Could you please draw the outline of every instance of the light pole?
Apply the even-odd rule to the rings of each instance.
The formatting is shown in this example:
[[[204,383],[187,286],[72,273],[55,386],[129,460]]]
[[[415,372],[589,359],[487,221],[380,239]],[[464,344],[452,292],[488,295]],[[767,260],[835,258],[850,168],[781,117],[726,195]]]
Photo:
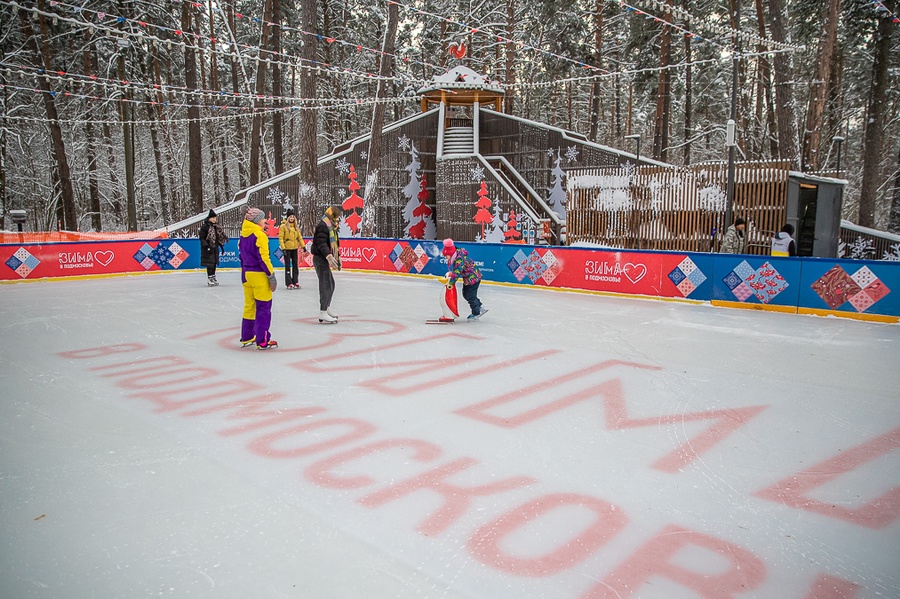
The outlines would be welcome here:
[[[641,134],[632,134],[624,136],[625,139],[636,140],[636,151],[635,158],[636,166],[639,165],[639,161],[641,144]]]
[[[833,141],[837,146],[837,154],[836,161],[837,165],[836,172],[840,175],[841,169],[841,148],[842,144],[845,140],[845,138],[841,136],[833,136]]]
[[[727,169],[725,227],[730,226],[732,220],[735,182],[735,152],[736,148],[735,133],[735,126],[737,115],[737,103],[740,43],[740,38],[737,34],[740,28],[740,12],[741,4],[740,0],[735,0],[735,28],[736,32],[732,57],[732,91],[730,116],[727,127],[726,144],[728,148],[728,164]]]

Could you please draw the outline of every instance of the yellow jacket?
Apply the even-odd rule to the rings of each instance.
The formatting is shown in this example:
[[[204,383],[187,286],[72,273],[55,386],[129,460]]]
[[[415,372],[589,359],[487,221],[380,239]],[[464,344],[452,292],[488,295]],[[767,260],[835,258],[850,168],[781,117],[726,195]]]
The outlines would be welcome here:
[[[242,224],[239,242],[239,252],[243,275],[249,272],[260,272],[267,276],[273,274],[275,270],[271,262],[269,249],[268,238],[260,226],[245,219]]]
[[[283,250],[305,249],[306,244],[298,227],[296,221],[293,224],[284,219],[281,224],[279,231],[279,238],[280,248]]]

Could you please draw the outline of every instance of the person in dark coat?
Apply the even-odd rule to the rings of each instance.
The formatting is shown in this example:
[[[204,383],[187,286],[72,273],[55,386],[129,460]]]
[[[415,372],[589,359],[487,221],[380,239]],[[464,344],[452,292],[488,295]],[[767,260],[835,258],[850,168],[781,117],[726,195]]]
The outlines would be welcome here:
[[[201,253],[200,258],[200,265],[207,267],[208,286],[218,286],[218,282],[216,278],[216,269],[218,265],[220,253],[224,253],[224,247],[229,240],[222,226],[217,223],[217,215],[211,208],[207,217],[200,226],[198,236],[199,236]]]
[[[335,286],[332,270],[340,270],[341,266],[339,246],[338,227],[343,209],[339,206],[330,206],[316,227],[313,236],[311,253],[313,257],[313,264],[317,275],[319,286],[319,299],[320,309],[319,322],[325,324],[332,324],[338,321],[337,316],[331,312],[330,308]]]

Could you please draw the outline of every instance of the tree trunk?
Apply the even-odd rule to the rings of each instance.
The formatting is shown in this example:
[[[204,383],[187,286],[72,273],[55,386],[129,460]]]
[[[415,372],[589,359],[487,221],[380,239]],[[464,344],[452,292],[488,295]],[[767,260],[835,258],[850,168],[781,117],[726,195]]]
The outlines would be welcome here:
[[[890,55],[891,37],[895,26],[888,17],[880,16],[875,43],[874,60],[872,70],[872,81],[866,113],[864,134],[861,181],[858,225],[875,228],[875,219],[876,200],[880,183],[880,176],[885,124],[884,118],[887,101],[888,71]],[[883,0],[882,4],[888,9],[889,13],[893,13],[895,6],[895,0]]]
[[[52,143],[51,149],[59,181],[63,215],[63,225],[66,230],[75,231],[78,227],[75,199],[62,131],[58,119],[58,114],[49,81],[42,77],[38,77],[38,83],[47,116]],[[46,71],[53,71],[49,46],[49,35],[45,18],[42,13],[37,13],[40,39],[40,48],[29,20],[30,11],[18,10],[20,22],[26,45]],[[37,6],[40,11],[45,11],[44,0],[38,0]]]
[[[887,228],[888,231],[895,234],[900,234],[900,155],[899,153],[896,168],[896,172],[893,191],[889,220]]]
[[[260,151],[263,115],[256,113],[256,103],[252,100],[251,107],[254,112],[252,123],[250,145],[250,186],[256,185],[260,180]],[[255,93],[257,97],[263,96],[266,85],[266,63],[263,59],[263,49],[267,48],[269,28],[266,24],[271,20],[272,0],[265,0],[259,47],[260,51],[257,62],[257,68],[255,82]]]
[[[671,97],[670,93],[671,73],[667,67],[671,64],[671,28],[664,24],[661,33],[660,56],[660,70],[658,80],[653,149],[653,157],[663,161],[667,160],[668,135]],[[671,11],[666,11],[664,18],[666,23],[671,24]],[[672,0],[666,0],[667,7],[672,5]]]
[[[92,229],[98,232],[102,230],[102,219],[98,170],[97,141],[92,120],[86,120],[85,125],[89,199]],[[94,77],[91,43],[91,32],[85,30],[85,47],[82,53],[85,73],[89,77]]]
[[[392,56],[394,52],[396,35],[399,19],[399,13],[398,4],[389,1],[388,8],[388,16],[382,48],[382,52],[379,56],[379,77],[375,97],[376,103],[373,110],[371,133],[371,138],[367,163],[362,230],[362,237],[374,237],[377,233],[377,211],[381,203],[381,187],[378,181],[381,158],[381,148],[385,106],[381,101],[385,98],[388,84],[387,78],[391,76],[392,70]]]
[[[227,136],[222,134],[222,129],[228,125],[222,125],[217,121],[211,121],[211,127],[212,152],[214,160],[218,160],[221,164],[222,191],[226,202],[232,198],[228,165],[228,160],[224,138]],[[209,0],[209,30],[211,49],[210,55],[209,88],[214,91],[222,91],[220,86],[216,48],[217,41],[214,14],[213,0]]]
[[[837,35],[837,26],[839,18],[840,0],[828,0],[823,18],[817,51],[815,74],[810,86],[803,150],[803,170],[816,171],[822,166],[820,157],[821,137],[826,100],[829,94],[831,70]]]
[[[188,121],[189,186],[191,198],[191,208],[197,213],[202,212],[204,203],[203,192],[203,169],[200,113],[194,94],[189,93],[187,98],[188,108],[187,112]],[[197,68],[197,59],[194,46],[195,41],[192,14],[193,3],[188,2],[182,2],[181,26],[186,35],[183,36],[186,43],[184,50],[185,70],[185,83],[188,90],[199,90]]]
[[[793,71],[790,63],[789,54],[782,52],[774,53],[773,63],[778,137],[778,157],[783,160],[787,160],[796,166],[799,161],[798,138],[797,123],[795,117],[795,108],[792,91]],[[772,39],[777,42],[786,42],[786,32],[784,24],[784,13],[782,0],[767,0]]]
[[[317,139],[318,123],[317,119],[318,111],[311,109],[302,109],[300,116],[300,179],[297,215],[303,230],[311,234],[320,215],[317,211],[318,189],[318,150]],[[306,34],[301,52],[302,64],[300,75],[300,94],[303,99],[313,100],[317,99],[317,75],[312,66],[316,58],[316,43],[314,37]],[[315,32],[317,19],[317,0],[301,0],[301,27],[304,31]],[[330,203],[333,198],[328,198],[325,203]]]
[[[776,121],[771,81],[771,66],[768,58],[761,55],[758,59],[758,82],[762,97],[764,101],[763,134],[769,145],[769,150],[772,157],[778,156],[778,146],[777,139],[773,132],[773,127]],[[765,16],[762,0],[755,0],[757,19],[760,38],[767,38]],[[760,46],[759,51],[763,51],[764,47]]]
[[[515,96],[514,87],[516,79],[515,62],[515,42],[511,41],[514,39],[516,25],[515,14],[515,0],[506,0],[506,36],[508,40],[505,45],[506,54],[505,67],[505,82],[507,86],[504,98],[504,112],[507,114],[513,114],[515,105]]]
[[[279,109],[282,105],[280,99],[283,95],[282,90],[281,69],[279,64],[280,56],[281,7],[280,6],[281,0],[272,0],[272,20],[274,24],[271,36],[271,48],[275,59],[272,66],[272,93],[275,98],[274,106],[276,109],[272,115],[273,150],[275,175],[281,174],[284,170],[283,135],[283,115]]]
[[[590,127],[590,131],[589,138],[593,141],[597,142],[598,129],[600,118],[600,103],[601,85],[599,79],[594,79],[591,86]],[[595,7],[594,56],[594,66],[601,67],[602,61],[603,31],[602,33],[603,21],[603,10],[604,4],[603,0],[596,0]]]

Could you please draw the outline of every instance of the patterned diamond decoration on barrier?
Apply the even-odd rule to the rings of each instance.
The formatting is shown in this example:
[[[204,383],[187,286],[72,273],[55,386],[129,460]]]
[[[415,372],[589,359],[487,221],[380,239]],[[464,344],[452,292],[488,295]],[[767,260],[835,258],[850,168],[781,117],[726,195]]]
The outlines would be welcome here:
[[[17,273],[20,277],[25,278],[40,264],[40,261],[27,251],[24,247],[20,247],[5,263],[9,268]]]
[[[150,268],[145,265],[145,261],[150,254],[154,248],[147,243],[144,243],[138,251],[133,256],[136,261],[146,268]],[[152,266],[152,259],[151,264]]]
[[[522,282],[526,279],[533,284],[540,282],[549,285],[555,280],[562,270],[562,264],[550,249],[542,253],[537,249],[533,249],[528,255],[521,249],[505,264],[517,281]]]
[[[755,271],[747,261],[743,261],[722,279],[723,283],[729,288],[737,299],[743,302],[754,296],[760,303],[767,304],[789,286],[783,276],[767,261]]]
[[[677,286],[681,284],[681,282],[688,278],[680,268],[676,268],[668,274],[668,278],[672,281],[673,284]]]
[[[850,275],[840,266],[836,265],[810,286],[833,311],[848,302],[857,312],[863,312],[890,293],[890,289],[865,265]]]
[[[727,276],[723,278],[723,282],[729,290],[735,291],[733,290],[743,283],[742,279],[732,270]]]
[[[154,263],[158,268],[162,268],[167,265],[174,255],[163,243],[159,243],[153,250],[148,257],[152,259]]]
[[[835,265],[821,277],[811,285],[812,289],[817,293],[830,309],[835,310],[848,301],[850,297],[860,292],[861,288],[839,265]]]
[[[696,288],[694,284],[689,278],[685,278],[676,286],[681,293],[685,297],[689,296]]]
[[[415,249],[414,252],[416,256],[416,260],[413,265],[416,270],[421,273],[424,269],[430,260],[425,249],[423,248],[421,244],[418,244]]]
[[[766,304],[788,287],[788,283],[784,278],[769,262],[766,262],[745,279],[745,283],[754,290],[754,294],[761,303]]]
[[[670,272],[667,276],[677,288],[683,297],[687,297],[698,287],[708,279],[690,257],[685,257],[677,267]],[[735,286],[739,283],[735,281]],[[733,288],[729,285],[729,289]]]
[[[181,247],[177,242],[173,242],[168,248],[173,256],[169,261],[169,263],[173,268],[177,269],[189,256],[188,252]]]
[[[408,245],[406,245],[400,254],[399,258],[403,266],[403,272],[409,272],[415,263],[418,258],[414,250]]]

